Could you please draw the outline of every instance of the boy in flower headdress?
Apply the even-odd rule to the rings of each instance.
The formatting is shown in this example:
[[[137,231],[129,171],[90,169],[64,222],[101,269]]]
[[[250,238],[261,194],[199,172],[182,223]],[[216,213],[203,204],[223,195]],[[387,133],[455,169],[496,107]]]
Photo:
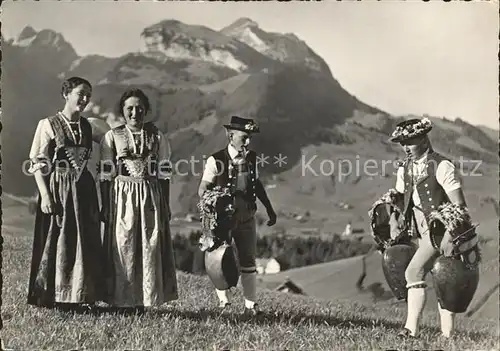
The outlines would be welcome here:
[[[399,333],[399,337],[414,337],[418,335],[420,318],[426,301],[426,288],[425,277],[430,270],[435,259],[441,254],[450,256],[454,248],[450,240],[449,234],[445,234],[440,246],[440,250],[436,249],[431,242],[429,232],[429,214],[438,209],[440,205],[450,202],[465,207],[466,203],[462,188],[461,180],[453,163],[448,159],[433,150],[428,134],[432,128],[431,121],[427,118],[421,119],[410,119],[400,123],[396,127],[389,140],[402,146],[407,156],[404,163],[398,168],[395,189],[404,196],[404,204],[403,209],[407,226],[410,236],[418,240],[418,249],[406,269],[405,274],[408,289],[407,306],[407,319],[403,330]],[[439,305],[442,332],[444,337],[450,337],[454,328],[454,313],[446,310]]]
[[[258,175],[256,152],[247,149],[253,133],[259,133],[259,128],[253,120],[236,116],[232,116],[230,124],[224,125],[228,139],[228,143],[226,147],[216,152],[207,159],[203,175],[198,192],[200,198],[205,191],[216,185],[229,188],[234,198],[235,212],[234,216],[235,224],[231,233],[237,248],[241,275],[241,282],[245,299],[245,314],[254,315],[258,313],[257,307],[255,302],[256,298],[256,235],[255,212],[257,207],[256,202],[257,197],[265,207],[269,218],[267,225],[272,227],[276,222],[276,215]],[[230,304],[227,294],[227,290],[216,290],[220,308],[224,308]]]

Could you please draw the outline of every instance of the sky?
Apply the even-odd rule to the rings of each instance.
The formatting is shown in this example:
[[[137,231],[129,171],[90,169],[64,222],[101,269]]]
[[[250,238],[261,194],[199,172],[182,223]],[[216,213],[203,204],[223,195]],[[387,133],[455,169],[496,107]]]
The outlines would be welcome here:
[[[425,3],[420,1],[398,2],[387,1],[335,2],[302,2],[290,3],[268,2],[231,3],[195,2],[160,2],[143,0],[139,2],[78,0],[71,2],[44,0],[37,2],[28,1],[2,2],[2,33],[6,39],[16,36],[25,26],[30,25],[36,30],[51,29],[61,33],[73,46],[79,55],[97,54],[114,57],[139,50],[141,43],[140,33],[146,27],[166,19],[176,19],[188,24],[203,25],[218,31],[241,17],[251,18],[265,31],[296,34],[327,62],[334,76],[345,89],[362,101],[394,115],[415,114],[426,114],[453,119],[459,117],[471,123],[499,129],[498,103],[498,2],[457,2],[445,3],[441,1]]]

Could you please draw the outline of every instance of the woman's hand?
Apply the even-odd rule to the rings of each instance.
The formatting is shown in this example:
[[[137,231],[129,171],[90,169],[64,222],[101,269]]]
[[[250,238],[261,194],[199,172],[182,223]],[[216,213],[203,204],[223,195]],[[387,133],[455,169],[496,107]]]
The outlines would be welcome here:
[[[55,208],[54,207],[54,203],[50,194],[43,194],[45,195],[41,195],[41,208],[42,212],[46,214],[50,214],[54,213]]]

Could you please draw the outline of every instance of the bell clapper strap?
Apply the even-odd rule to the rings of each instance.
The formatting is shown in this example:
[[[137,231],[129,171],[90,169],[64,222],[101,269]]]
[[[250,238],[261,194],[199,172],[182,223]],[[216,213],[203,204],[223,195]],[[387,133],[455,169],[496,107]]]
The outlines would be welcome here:
[[[476,224],[475,224],[470,228],[462,233],[452,238],[452,242],[454,243],[458,242],[461,237],[465,236],[465,234],[466,234],[473,230],[479,226],[479,223],[478,223]]]

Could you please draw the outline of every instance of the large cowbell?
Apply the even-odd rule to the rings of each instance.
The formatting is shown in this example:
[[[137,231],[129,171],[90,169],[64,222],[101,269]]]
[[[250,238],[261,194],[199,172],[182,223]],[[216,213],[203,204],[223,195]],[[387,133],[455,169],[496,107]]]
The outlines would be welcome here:
[[[390,227],[389,223],[390,217],[391,205],[382,203],[373,207],[373,212],[371,220],[371,225],[374,239],[378,245],[378,250],[382,251],[388,246],[391,239],[390,232]]]
[[[238,259],[234,247],[226,242],[224,242],[219,245],[209,250],[205,251],[205,267],[207,274],[214,285],[219,290],[225,290],[237,285],[239,278],[239,268]]]
[[[383,272],[388,285],[395,296],[399,300],[407,300],[407,282],[405,276],[405,272],[416,251],[416,247],[410,243],[403,243],[394,245],[388,248],[383,252],[382,263]]]
[[[386,281],[396,298],[400,300],[406,300],[407,294],[405,272],[407,267],[416,251],[416,247],[411,243],[410,239],[405,233],[401,233],[397,240],[391,240],[390,215],[395,209],[393,205],[385,203],[380,203],[373,208],[373,215],[371,224],[374,238],[378,245],[378,249],[382,252],[382,265],[383,271]]]
[[[478,246],[476,244],[462,252],[451,257],[440,256],[435,262],[431,271],[434,285],[438,300],[442,308],[455,313],[465,313],[470,304],[478,287],[479,279],[479,264],[480,255]],[[435,220],[430,225],[430,233],[433,244],[438,250],[445,231],[445,227],[439,220]],[[463,239],[463,243],[467,243],[468,240],[478,240],[476,235],[473,230],[471,235]]]

